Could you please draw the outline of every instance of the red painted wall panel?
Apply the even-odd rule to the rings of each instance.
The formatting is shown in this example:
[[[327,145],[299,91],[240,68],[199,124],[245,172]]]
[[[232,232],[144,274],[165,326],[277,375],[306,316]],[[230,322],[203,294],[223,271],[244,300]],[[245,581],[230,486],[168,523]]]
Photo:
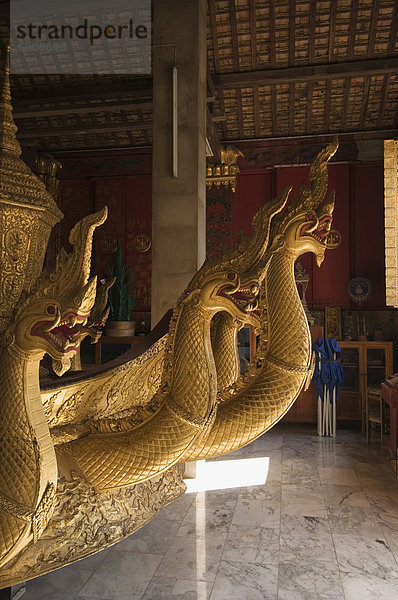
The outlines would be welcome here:
[[[134,310],[149,310],[151,301],[151,267],[152,251],[151,247],[152,229],[152,175],[144,175],[127,179],[127,219],[126,242],[126,260],[127,264],[132,266],[133,276],[134,293],[137,300],[137,304]],[[144,251],[149,243],[150,247]]]
[[[79,221],[95,210],[94,205],[94,190],[92,181],[88,180],[72,179],[74,180],[61,181],[59,188],[59,196],[58,203],[60,208],[65,215],[59,225],[59,229],[55,234],[59,236],[58,247],[63,247],[68,250],[68,236],[73,226]]]
[[[339,248],[326,251],[322,268],[318,269],[313,255],[309,253],[301,257],[301,263],[311,277],[307,292],[307,300],[310,307],[339,306],[347,309],[352,308],[347,294],[347,284],[350,278],[356,276],[368,277],[372,284],[372,295],[364,308],[384,307],[384,274],[383,173],[382,164],[366,164],[357,165],[341,164],[330,164],[328,168],[329,176],[328,194],[335,190],[335,205],[333,225],[342,235],[342,242]],[[242,228],[246,233],[251,233],[251,221],[255,213],[262,204],[287,187],[292,186],[291,198],[296,198],[303,180],[308,185],[309,166],[293,166],[261,171],[248,171],[240,173],[238,186],[233,213],[233,227],[235,234]]]
[[[382,163],[353,165],[353,209],[352,213],[353,219],[352,235],[353,255],[353,277],[365,277],[369,279],[372,286],[370,298],[363,304],[363,308],[381,308],[385,306],[384,219],[384,200],[383,167]]]
[[[346,165],[330,165],[328,169],[329,173],[329,180],[328,193],[335,190],[335,206],[332,227],[342,233],[342,242],[339,248],[326,250],[324,262],[319,270],[316,264],[314,257],[312,257],[313,268],[312,273],[312,307],[337,306],[344,308],[349,308],[349,301],[347,293],[347,284],[350,278],[350,167]]]
[[[321,269],[317,268],[313,255],[307,254],[300,259],[311,278],[306,297],[310,308],[321,308],[325,306],[339,306],[343,308],[352,308],[346,292],[347,283],[351,276],[365,276],[372,282],[372,295],[363,308],[384,308],[384,247],[383,168],[382,163],[333,164],[329,165],[329,190],[336,190],[336,201],[333,225],[342,235],[341,247],[326,252],[325,259]],[[67,216],[57,234],[64,243],[71,227],[77,220],[107,203],[110,209],[107,223],[97,230],[95,237],[95,272],[101,276],[105,274],[107,265],[114,257],[106,250],[108,238],[120,238],[123,243],[123,251],[128,263],[133,266],[137,294],[139,301],[138,310],[148,309],[150,300],[151,250],[141,254],[134,247],[134,235],[141,234],[151,236],[151,174],[131,174],[127,176],[87,178],[71,178],[61,182],[60,195],[60,206]],[[292,197],[296,197],[302,182],[308,180],[309,166],[270,167],[270,168],[247,168],[239,174],[236,194],[228,193],[228,201],[220,202],[218,197],[208,204],[208,240],[213,254],[218,252],[220,244],[234,242],[240,229],[250,235],[252,218],[258,209],[289,185],[293,186]],[[120,167],[131,169],[130,163]]]
[[[127,179],[110,179],[104,178],[95,181],[95,209],[98,210],[104,206],[108,206],[108,217],[106,221],[97,231],[95,235],[95,273],[100,277],[105,277],[107,272],[108,265],[113,263],[114,257],[114,252],[117,240],[120,240],[124,258],[126,255],[126,211]]]
[[[260,170],[256,171],[241,172],[238,178],[238,184],[237,189],[233,203],[233,228],[234,240],[241,229],[247,234],[251,236],[252,230],[251,224],[253,217],[262,205],[272,199],[273,191],[273,170]]]

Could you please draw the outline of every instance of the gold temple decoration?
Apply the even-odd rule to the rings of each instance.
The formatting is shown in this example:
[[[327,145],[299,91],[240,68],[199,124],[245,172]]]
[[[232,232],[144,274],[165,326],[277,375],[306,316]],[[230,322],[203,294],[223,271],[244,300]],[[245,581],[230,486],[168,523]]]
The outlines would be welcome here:
[[[113,237],[109,236],[102,240],[101,245],[102,249],[108,254],[111,254],[116,252],[117,248],[117,239]]]
[[[221,164],[209,164],[206,169],[206,185],[209,189],[213,186],[218,187],[222,186],[229,187],[234,193],[236,190],[236,179],[240,170],[237,164],[238,157],[243,156],[243,153],[239,150],[230,146],[221,150]]]
[[[139,233],[132,236],[133,248],[137,251],[143,253],[147,252],[151,247],[152,242],[150,236],[146,234],[142,233]]]
[[[262,207],[253,220],[253,238],[240,237],[234,248],[206,261],[176,303],[168,334],[141,356],[118,366],[80,375],[42,392],[39,387],[39,362],[45,351],[51,355],[57,372],[64,372],[85,334],[97,339],[106,318],[106,292],[111,282],[104,282],[97,293],[96,278],[89,279],[92,238],[95,228],[106,219],[106,210],[85,218],[74,227],[70,235],[72,253],[60,252],[54,270],[41,272],[44,252],[33,254],[29,263],[31,286],[24,285],[3,317],[5,330],[0,343],[0,580],[1,588],[39,575],[89,555],[122,539],[154,516],[160,508],[184,492],[179,462],[225,454],[245,445],[272,427],[290,407],[312,375],[311,342],[307,320],[294,279],[294,262],[305,252],[314,252],[319,267],[323,260],[334,207],[333,198],[325,199],[327,187],[327,163],[338,147],[337,139],[319,154],[310,170],[310,188],[302,187],[298,199],[288,203],[290,188]],[[26,233],[26,248],[44,245],[40,228],[27,229],[24,224],[25,205],[38,204],[44,220],[60,214],[43,183],[30,172],[20,201],[8,204],[12,226]],[[257,354],[245,375],[239,376],[235,331],[249,322],[261,333]],[[15,162],[15,141],[9,134],[1,154],[12,157],[19,186],[27,169]],[[2,261],[0,280],[9,272],[25,281],[28,265],[15,260],[11,269]],[[213,318],[221,314],[215,328],[223,343],[210,334]],[[18,254],[14,237],[7,247]]]
[[[330,338],[334,337],[338,340],[342,340],[341,315],[341,307],[325,307],[325,338]]]
[[[384,202],[385,224],[385,271],[386,293],[386,305],[398,308],[398,231],[397,227],[398,211],[398,140],[384,140]]]
[[[57,175],[58,170],[62,168],[62,163],[49,154],[43,154],[37,158],[36,162],[38,171],[38,175],[45,185],[48,190],[51,194],[56,201],[58,194],[59,181]]]
[[[342,235],[338,230],[332,229],[329,233],[326,244],[328,249],[334,249],[340,246],[342,242]]]
[[[15,135],[17,130],[13,120],[9,76],[9,54],[8,51],[1,86],[0,113],[0,285],[0,335],[3,333],[11,317],[14,306],[23,292],[30,292],[41,270],[48,239],[52,228],[63,216],[44,184],[36,177],[25,163],[20,159],[21,149]]]

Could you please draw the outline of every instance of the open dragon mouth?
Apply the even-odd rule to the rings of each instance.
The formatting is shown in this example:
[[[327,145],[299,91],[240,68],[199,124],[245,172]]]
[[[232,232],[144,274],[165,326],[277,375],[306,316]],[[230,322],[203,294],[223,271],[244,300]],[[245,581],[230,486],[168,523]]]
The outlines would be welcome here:
[[[51,321],[41,321],[35,324],[31,331],[31,335],[42,337],[50,343],[57,352],[66,353],[77,350],[80,342],[80,335],[87,322],[87,318],[73,313],[68,314]]]
[[[326,246],[329,233],[331,228],[332,217],[328,215],[319,220],[317,228],[313,229],[314,226],[310,223],[305,224],[302,228],[300,234],[302,236],[306,236],[311,237],[321,244]],[[312,215],[308,215],[307,219],[311,220]]]
[[[86,323],[84,327],[84,331],[89,335],[91,339],[91,343],[96,343],[101,336],[104,330],[109,313],[109,307],[107,307],[102,313],[101,315],[94,317],[90,316]]]
[[[244,313],[250,313],[256,311],[258,307],[258,297],[257,299],[259,288],[258,283],[253,282],[245,286],[239,287],[237,291],[231,292],[231,286],[229,285],[224,286],[219,290],[218,295],[232,301],[239,310]]]

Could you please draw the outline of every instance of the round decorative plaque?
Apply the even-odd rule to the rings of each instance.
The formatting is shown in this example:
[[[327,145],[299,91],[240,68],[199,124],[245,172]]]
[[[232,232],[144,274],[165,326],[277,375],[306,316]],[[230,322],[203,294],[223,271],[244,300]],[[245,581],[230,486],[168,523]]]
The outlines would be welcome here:
[[[332,229],[331,229],[327,237],[326,241],[326,245],[328,249],[332,249],[336,248],[340,246],[342,242],[342,235],[338,230]]]
[[[351,300],[355,302],[360,303],[365,301],[369,298],[371,290],[371,284],[369,280],[365,278],[354,278],[349,281],[347,287],[348,294]]]
[[[141,234],[136,234],[133,238],[133,246],[135,250],[142,253],[146,252],[150,249],[151,245],[151,239],[147,234],[139,233]]]
[[[104,251],[105,252],[111,254],[117,251],[117,239],[112,237],[108,237],[104,239],[103,239],[101,244]]]

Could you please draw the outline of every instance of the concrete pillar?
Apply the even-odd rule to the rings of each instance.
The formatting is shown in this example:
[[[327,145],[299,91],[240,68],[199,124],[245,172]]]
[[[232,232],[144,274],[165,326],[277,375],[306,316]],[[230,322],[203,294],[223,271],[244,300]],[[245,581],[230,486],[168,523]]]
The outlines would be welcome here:
[[[206,206],[205,171],[206,164],[205,149],[206,127],[206,0],[154,0],[153,5],[153,204],[152,231],[152,328],[166,311],[173,306],[186,285],[205,259],[205,210]],[[178,72],[178,177],[172,177],[172,70],[175,55]]]

